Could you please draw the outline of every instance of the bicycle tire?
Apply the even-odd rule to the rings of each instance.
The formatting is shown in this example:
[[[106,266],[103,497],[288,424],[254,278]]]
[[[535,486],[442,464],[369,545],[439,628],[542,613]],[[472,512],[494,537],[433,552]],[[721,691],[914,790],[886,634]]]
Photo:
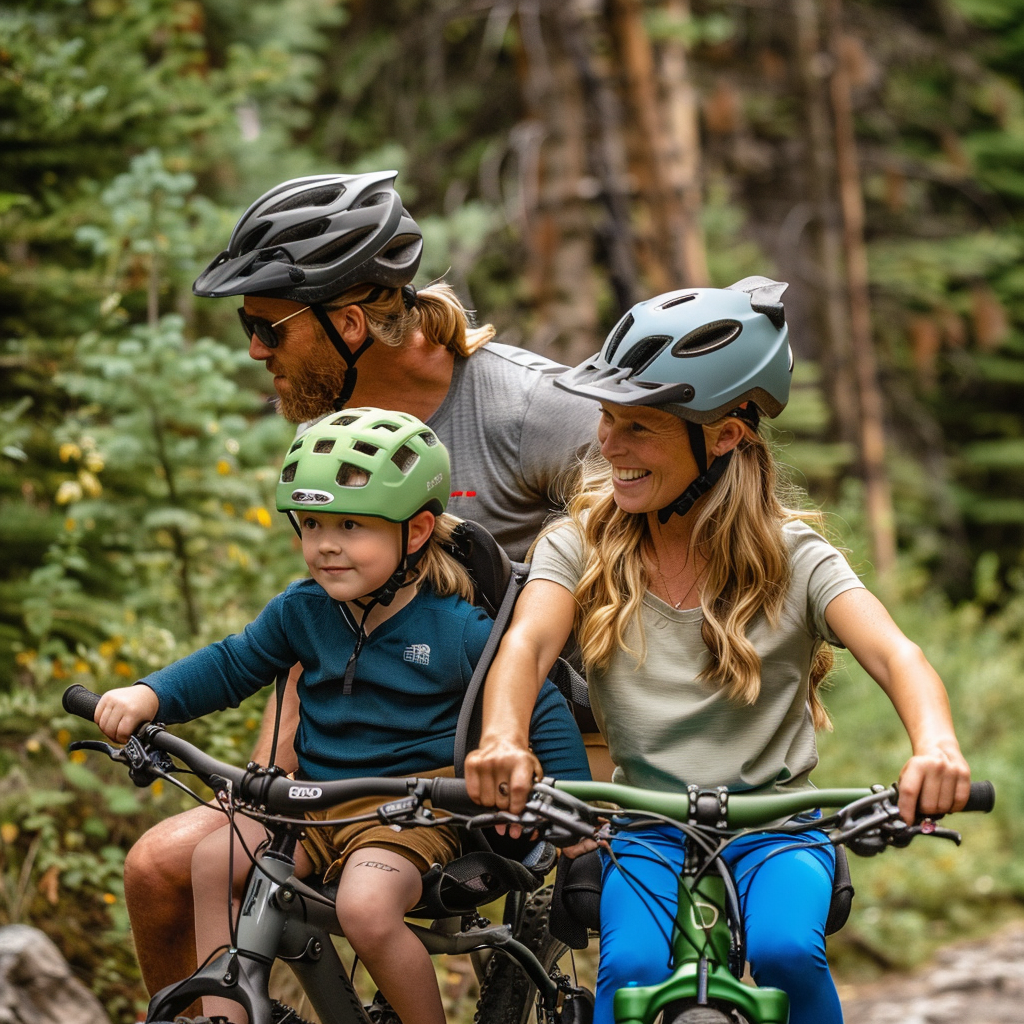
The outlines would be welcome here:
[[[496,951],[488,963],[474,1017],[474,1024],[529,1024],[533,1020],[538,990],[516,961]],[[533,952],[549,973],[568,950],[568,946],[552,936],[548,929],[552,887],[548,886],[530,895],[524,910],[522,928],[517,938]]]

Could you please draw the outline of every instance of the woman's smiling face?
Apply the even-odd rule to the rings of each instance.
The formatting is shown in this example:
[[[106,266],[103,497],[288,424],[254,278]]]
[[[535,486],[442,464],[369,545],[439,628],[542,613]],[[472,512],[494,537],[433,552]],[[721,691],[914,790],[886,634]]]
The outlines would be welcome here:
[[[401,557],[401,526],[377,517],[319,512],[299,512],[298,516],[301,532],[303,555],[312,577],[336,601],[351,601],[364,597],[383,585],[397,568]]]
[[[644,513],[657,511],[678,498],[698,475],[698,468],[691,449],[685,424],[680,418],[659,409],[644,407],[632,407],[602,402],[597,436],[602,456],[612,465],[613,497],[619,508],[628,513]]]

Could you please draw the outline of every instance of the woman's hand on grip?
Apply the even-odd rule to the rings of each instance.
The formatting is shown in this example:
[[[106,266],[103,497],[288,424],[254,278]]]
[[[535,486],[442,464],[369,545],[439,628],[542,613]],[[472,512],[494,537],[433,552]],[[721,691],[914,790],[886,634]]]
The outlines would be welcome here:
[[[470,798],[484,806],[491,806],[514,813],[522,812],[535,779],[543,778],[542,766],[529,748],[503,736],[491,739],[483,739],[479,748],[467,755],[465,765],[466,790]]]
[[[912,756],[901,771],[898,784],[900,817],[911,825],[918,815],[941,815],[962,809],[970,794],[970,768],[953,739],[945,743],[939,742]]]

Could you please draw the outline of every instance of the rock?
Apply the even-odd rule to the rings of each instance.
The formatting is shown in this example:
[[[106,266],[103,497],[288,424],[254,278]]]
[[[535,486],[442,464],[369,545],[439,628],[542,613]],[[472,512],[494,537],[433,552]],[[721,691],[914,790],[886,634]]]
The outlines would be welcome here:
[[[70,967],[52,941],[41,930],[25,925],[11,925],[0,929],[0,1024],[111,1024],[98,999],[73,974]]]
[[[934,965],[910,977],[866,986],[859,991],[848,990],[842,1001],[846,1024],[1020,1024],[1024,1017],[1024,926],[1016,924],[984,940],[954,945],[938,954]]]

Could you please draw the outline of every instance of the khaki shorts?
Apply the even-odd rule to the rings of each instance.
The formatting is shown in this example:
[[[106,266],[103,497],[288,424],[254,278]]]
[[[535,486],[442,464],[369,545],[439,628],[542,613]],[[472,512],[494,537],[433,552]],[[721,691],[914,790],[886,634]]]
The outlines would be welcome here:
[[[457,830],[448,826],[399,829],[373,820],[334,827],[308,828],[301,844],[313,862],[315,872],[328,882],[339,877],[348,859],[359,849],[370,847],[388,849],[408,859],[422,874],[434,864],[446,865],[460,855],[460,844]],[[308,812],[305,817],[311,821],[357,816],[373,812],[385,802],[375,797],[345,803],[322,811]],[[417,777],[454,777],[454,768],[421,773]]]

